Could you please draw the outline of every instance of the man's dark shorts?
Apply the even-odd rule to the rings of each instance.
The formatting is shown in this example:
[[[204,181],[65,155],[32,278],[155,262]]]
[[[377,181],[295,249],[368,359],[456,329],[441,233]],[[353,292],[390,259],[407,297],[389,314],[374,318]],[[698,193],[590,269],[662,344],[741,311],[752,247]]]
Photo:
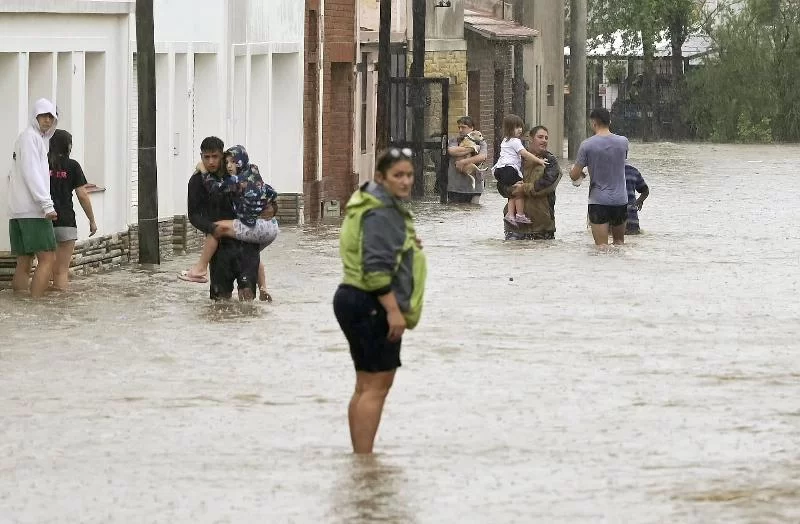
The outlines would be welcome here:
[[[333,304],[336,318],[349,343],[351,355],[356,371],[373,372],[381,372],[392,371],[401,366],[400,355],[401,341],[391,342],[387,340],[389,329],[386,311],[374,295],[347,285],[340,285],[335,294]]]
[[[613,227],[621,225],[627,220],[627,216],[628,208],[627,204],[619,206],[610,206],[595,204],[588,204],[588,214],[589,222],[596,225],[609,224]]]
[[[254,298],[256,294],[258,277],[258,268],[260,261],[260,250],[258,244],[243,242],[232,239],[223,239],[209,264],[210,288],[210,298],[214,300],[227,299],[231,297],[234,289],[234,280],[238,285],[238,290],[250,289]]]

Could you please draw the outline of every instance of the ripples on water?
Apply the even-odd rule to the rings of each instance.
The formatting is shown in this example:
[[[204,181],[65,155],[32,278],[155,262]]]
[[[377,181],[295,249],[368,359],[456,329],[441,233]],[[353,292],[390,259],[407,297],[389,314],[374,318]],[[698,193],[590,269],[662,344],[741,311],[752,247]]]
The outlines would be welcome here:
[[[800,370],[798,366],[798,189],[793,176],[800,159],[798,146],[633,145],[631,157],[652,188],[641,217],[644,235],[630,238],[627,247],[597,253],[585,224],[587,187],[559,186],[556,241],[533,243],[502,242],[501,198],[490,191],[482,207],[442,207],[433,201],[415,203],[419,231],[431,262],[426,309],[421,327],[405,338],[402,367],[388,403],[374,458],[350,456],[345,409],[354,379],[346,346],[331,311],[331,296],[340,276],[336,226],[288,228],[265,255],[274,303],[211,305],[206,286],[181,283],[174,276],[195,258],[185,257],[149,271],[132,269],[77,279],[72,293],[36,302],[0,293],[0,522],[723,522],[800,522]]]

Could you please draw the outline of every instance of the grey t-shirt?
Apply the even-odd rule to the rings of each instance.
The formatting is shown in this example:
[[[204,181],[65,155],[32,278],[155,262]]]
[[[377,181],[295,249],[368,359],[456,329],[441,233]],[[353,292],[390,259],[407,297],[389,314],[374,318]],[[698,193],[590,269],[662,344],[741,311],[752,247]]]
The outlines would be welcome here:
[[[614,134],[602,136],[596,135],[584,140],[579,148],[576,163],[588,167],[590,179],[589,204],[595,204],[613,206],[627,205],[628,200],[627,196],[625,172],[625,163],[630,143],[626,137]]]
[[[472,187],[471,180],[455,168],[455,161],[463,157],[457,159],[451,158],[448,167],[448,182],[447,191],[452,193],[473,194],[482,194],[484,186],[482,177],[480,173],[475,173],[475,188]],[[454,147],[459,146],[464,137],[459,137],[449,139],[448,147]],[[485,140],[479,143],[481,155],[488,155],[488,147]]]

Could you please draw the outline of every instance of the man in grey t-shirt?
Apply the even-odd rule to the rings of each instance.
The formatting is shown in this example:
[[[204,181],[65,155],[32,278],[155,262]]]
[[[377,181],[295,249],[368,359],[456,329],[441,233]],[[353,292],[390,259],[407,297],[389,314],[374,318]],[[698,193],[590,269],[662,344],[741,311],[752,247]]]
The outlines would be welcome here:
[[[467,176],[464,172],[466,167],[473,164],[478,166],[487,160],[488,148],[485,140],[478,141],[479,151],[476,155],[474,149],[460,146],[465,137],[475,129],[474,123],[471,117],[465,116],[458,119],[457,123],[460,135],[449,140],[448,149],[449,160],[447,186],[448,200],[453,203],[469,203],[478,204],[484,188],[483,174],[479,171],[470,173],[473,176]]]
[[[571,170],[570,176],[573,181],[578,181],[584,177],[583,168],[588,167],[590,183],[588,213],[595,245],[608,245],[609,225],[614,244],[623,244],[627,217],[627,194],[625,172],[625,163],[630,143],[627,138],[610,132],[610,112],[604,108],[593,109],[590,115],[591,124],[595,135],[583,141],[579,149],[576,161]]]

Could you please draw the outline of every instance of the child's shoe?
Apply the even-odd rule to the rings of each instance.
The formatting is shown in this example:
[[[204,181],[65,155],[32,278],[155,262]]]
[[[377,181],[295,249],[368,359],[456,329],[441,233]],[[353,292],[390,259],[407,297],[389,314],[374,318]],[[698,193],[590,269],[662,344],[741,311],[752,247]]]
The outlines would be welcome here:
[[[504,221],[515,227],[517,226],[517,223],[514,216],[510,215],[506,215],[504,218]]]
[[[515,222],[519,224],[531,224],[531,222],[528,218],[528,217],[522,214],[517,214],[515,217]]]

